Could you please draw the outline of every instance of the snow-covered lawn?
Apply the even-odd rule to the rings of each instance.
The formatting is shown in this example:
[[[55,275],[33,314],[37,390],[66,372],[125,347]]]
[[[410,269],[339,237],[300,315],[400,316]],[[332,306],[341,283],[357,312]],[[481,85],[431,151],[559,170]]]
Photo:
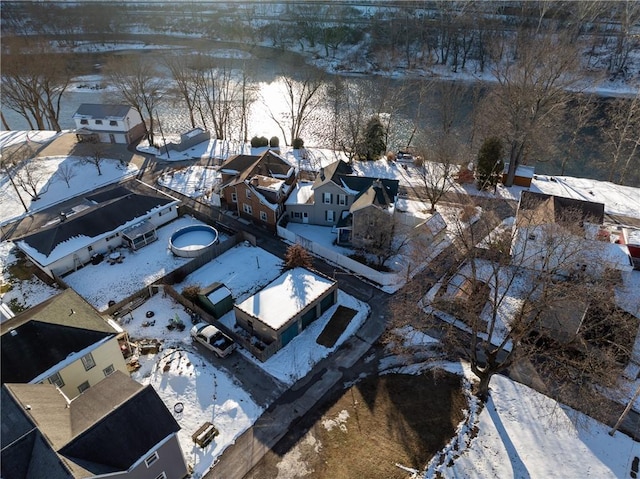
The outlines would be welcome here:
[[[5,292],[0,292],[0,302],[7,304],[13,300],[23,307],[32,307],[53,296],[59,292],[57,288],[49,286],[34,275],[29,280],[19,280],[11,276],[9,270],[10,266],[16,263],[17,259],[15,255],[17,251],[10,242],[0,242],[0,286],[5,285],[11,285],[9,290]],[[3,291],[9,287],[4,286]]]
[[[640,443],[617,431],[612,438],[607,426],[556,402],[527,387],[502,376],[494,376],[491,385],[492,394],[490,399],[477,418],[477,423],[472,423],[466,432],[471,436],[471,428],[477,425],[477,434],[458,455],[450,451],[449,457],[454,458],[451,466],[445,458],[444,464],[434,468],[445,478],[473,478],[484,479],[491,477],[503,479],[538,478],[628,478],[634,457],[640,456]]]
[[[43,209],[75,196],[118,181],[126,177],[135,176],[138,170],[134,164],[123,164],[117,160],[103,160],[101,164],[101,175],[99,175],[95,166],[87,163],[83,164],[79,158],[62,156],[38,158],[29,162],[38,167],[29,167],[33,178],[40,178],[37,182],[37,190],[40,198],[33,201],[28,194],[21,190],[19,196],[3,170],[0,176],[0,225],[25,214],[25,210],[20,199],[25,203],[30,212]],[[69,185],[62,179],[65,174],[69,180]],[[24,166],[13,175],[21,175],[20,170],[24,171]]]
[[[174,287],[181,292],[185,286],[198,285],[203,288],[215,282],[223,283],[231,292],[236,303],[242,302],[248,297],[280,275],[284,264],[281,259],[258,247],[253,247],[248,241],[237,245],[190,274],[180,283]]]
[[[190,216],[183,216],[157,230],[158,240],[137,251],[125,250],[123,263],[110,264],[106,260],[97,265],[90,264],[62,278],[65,282],[86,300],[100,311],[106,310],[110,300],[118,302],[188,262],[190,258],[175,257],[168,247],[170,236],[179,228],[190,225],[203,223]]]
[[[203,359],[191,345],[189,334],[191,319],[182,306],[162,294],[156,294],[131,313],[119,319],[132,339],[152,338],[163,341],[163,349],[158,354],[139,357],[141,368],[132,377],[144,384],[152,384],[171,412],[178,401],[184,404],[184,412],[174,415],[182,428],[179,438],[186,459],[194,468],[194,477],[205,473],[228,446],[257,420],[263,410],[235,380]],[[369,306],[339,290],[337,303],[264,364],[240,348],[239,352],[270,374],[289,385],[305,375],[318,362],[356,332],[368,315]],[[205,286],[213,282],[223,282],[232,292],[237,303],[281,274],[282,260],[259,248],[243,242],[191,274],[176,289],[181,290],[185,285],[198,284]],[[326,348],[317,344],[316,340],[339,304],[354,309],[357,313],[333,347]],[[194,446],[190,435],[206,421],[212,421],[221,432],[205,450]],[[166,326],[176,315],[186,326],[184,331],[168,330]],[[221,319],[229,327],[235,327],[235,317],[232,310]],[[148,310],[153,312],[152,318],[147,317]]]
[[[189,197],[203,199],[214,206],[220,206],[220,197],[214,190],[221,184],[221,175],[216,168],[197,165],[193,165],[182,169],[177,169],[167,173],[163,173],[157,181],[161,185]]]

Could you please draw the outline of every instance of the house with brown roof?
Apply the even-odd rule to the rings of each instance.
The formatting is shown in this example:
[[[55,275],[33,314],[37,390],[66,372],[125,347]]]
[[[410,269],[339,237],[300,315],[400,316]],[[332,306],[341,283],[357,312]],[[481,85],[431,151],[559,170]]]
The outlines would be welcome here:
[[[219,170],[222,176],[221,189],[224,206],[229,210],[236,212],[239,217],[247,219],[273,230],[284,209],[283,204],[296,182],[295,169],[283,158],[270,150],[258,156],[252,155],[236,155],[229,158],[221,165]]]
[[[70,399],[52,384],[5,384],[2,388],[2,431],[1,472],[3,478],[65,478],[72,479],[102,477],[146,479],[181,479],[187,476],[188,471],[177,436],[180,427],[151,385],[144,387],[122,372],[115,372],[76,398]]]
[[[528,191],[522,191],[516,216],[514,236],[511,247],[511,255],[514,262],[521,266],[544,271],[552,271],[565,275],[569,275],[585,272],[599,277],[607,271],[628,272],[633,269],[633,264],[626,244],[616,243],[603,225],[604,219],[604,204]]]
[[[289,221],[334,227],[338,230],[337,244],[352,245],[356,247],[365,247],[372,242],[377,242],[382,234],[386,234],[390,228],[380,229],[380,224],[389,225],[393,213],[400,183],[396,180],[357,176],[350,165],[343,161],[339,160],[321,169],[314,182],[300,182],[285,203]]]
[[[103,317],[72,289],[68,289],[2,323],[0,327],[1,383],[52,384],[59,388],[67,397],[74,398],[118,370],[128,374],[121,343],[125,340],[123,330],[114,322]]]

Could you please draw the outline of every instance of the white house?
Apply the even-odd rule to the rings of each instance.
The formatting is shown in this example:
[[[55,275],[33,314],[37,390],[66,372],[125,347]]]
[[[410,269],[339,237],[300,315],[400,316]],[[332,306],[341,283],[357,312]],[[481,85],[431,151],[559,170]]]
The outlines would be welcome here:
[[[73,116],[76,126],[76,134],[80,142],[86,141],[91,142],[129,144],[143,136],[145,132],[145,125],[139,113],[132,107],[128,105],[81,104]]]
[[[121,246],[137,249],[156,239],[156,228],[178,217],[179,200],[139,181],[135,180],[122,184],[112,186],[77,197],[65,203],[65,209],[55,206],[33,214],[33,223],[43,225],[12,240],[21,251],[49,276],[62,275],[95,260],[97,256],[107,254]]]

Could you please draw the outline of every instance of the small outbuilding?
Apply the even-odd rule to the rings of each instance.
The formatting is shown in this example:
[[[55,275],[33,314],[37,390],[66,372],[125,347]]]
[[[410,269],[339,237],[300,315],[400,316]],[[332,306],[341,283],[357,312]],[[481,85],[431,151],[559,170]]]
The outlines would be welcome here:
[[[198,301],[202,308],[217,319],[219,319],[225,314],[233,309],[233,299],[231,291],[223,284],[216,282],[206,288],[202,289],[198,295]]]
[[[526,187],[530,187],[533,178],[535,173],[535,168],[531,166],[517,165],[514,178],[513,185],[518,186]],[[509,163],[506,163],[503,170],[501,179],[502,183],[506,183],[509,170]]]
[[[301,267],[297,267],[287,271],[255,294],[234,307],[237,324],[266,345],[278,344],[279,349],[285,346],[316,319],[337,302],[337,281],[316,272],[311,271]]]

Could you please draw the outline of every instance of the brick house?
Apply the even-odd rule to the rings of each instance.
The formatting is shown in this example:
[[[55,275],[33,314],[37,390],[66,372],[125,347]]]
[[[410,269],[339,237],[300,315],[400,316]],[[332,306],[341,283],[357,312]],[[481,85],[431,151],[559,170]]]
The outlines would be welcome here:
[[[277,221],[283,213],[283,204],[296,182],[295,170],[285,159],[268,149],[266,152],[258,156],[254,155],[237,155],[229,158],[221,165],[220,170],[222,176],[221,193],[225,208],[234,211],[242,218],[244,218],[275,231]]]

